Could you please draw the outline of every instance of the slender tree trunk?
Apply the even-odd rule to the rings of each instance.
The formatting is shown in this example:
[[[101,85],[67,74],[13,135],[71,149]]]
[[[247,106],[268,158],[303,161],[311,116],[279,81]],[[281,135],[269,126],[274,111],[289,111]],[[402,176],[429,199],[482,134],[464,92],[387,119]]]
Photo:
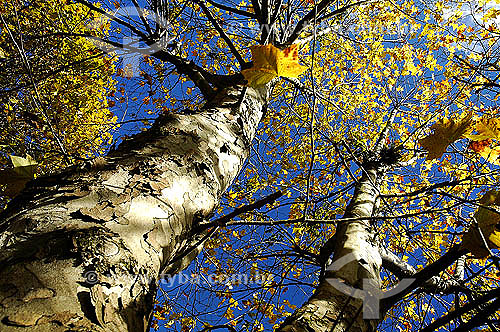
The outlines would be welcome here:
[[[194,235],[191,231],[196,224],[213,213],[223,193],[237,175],[249,153],[249,148],[262,114],[267,91],[236,86],[218,94],[213,100],[196,114],[161,116],[150,129],[122,143],[117,150],[85,167],[35,180],[13,201],[0,217],[0,331],[142,331],[146,329],[159,274],[166,269],[173,273],[180,271],[189,261],[169,267],[173,259],[190,246]]]
[[[279,332],[299,332],[304,331],[311,332],[336,331],[340,332],[349,331],[374,331],[378,323],[377,297],[381,287],[380,270],[382,262],[373,234],[373,228],[368,220],[359,220],[338,223],[334,237],[329,241],[334,251],[333,263],[326,272],[312,296],[292,315],[279,328]],[[376,207],[378,194],[380,170],[375,164],[366,167],[363,175],[355,189],[354,195],[344,214],[344,218],[371,217]]]

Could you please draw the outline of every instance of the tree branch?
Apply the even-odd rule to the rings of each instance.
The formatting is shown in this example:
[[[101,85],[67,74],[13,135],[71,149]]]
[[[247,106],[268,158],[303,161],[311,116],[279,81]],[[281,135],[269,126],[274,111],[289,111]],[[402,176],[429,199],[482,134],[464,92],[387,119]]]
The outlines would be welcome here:
[[[255,14],[242,10],[224,5],[216,2],[212,0],[205,0],[213,6],[223,10],[237,14],[243,16],[256,19],[257,18]]]
[[[270,204],[283,195],[282,191],[278,191],[261,199],[253,203],[235,209],[230,213],[222,217],[210,222],[204,224],[200,224],[200,228],[203,230],[215,226],[222,226],[238,215],[258,209],[266,205],[266,204]]]
[[[133,3],[136,9],[145,28],[149,35],[152,36],[153,34],[152,30],[145,17],[144,13],[142,9],[139,5],[137,1],[138,0],[132,0]]]
[[[483,308],[468,321],[462,324],[452,332],[466,332],[473,331],[475,327],[479,326],[484,325],[485,321],[490,316],[496,313],[500,307],[500,297],[495,300]]]
[[[486,294],[476,299],[469,302],[463,306],[459,307],[443,316],[438,318],[433,322],[421,330],[419,332],[431,332],[436,330],[440,327],[445,325],[454,319],[462,315],[467,312],[478,308],[482,304],[492,299],[500,296],[500,287],[490,291]],[[484,315],[483,318],[484,321]]]
[[[151,55],[158,59],[167,62],[169,62],[174,65],[179,73],[185,75],[199,88],[206,100],[208,100],[213,97],[216,91],[211,87],[210,82],[217,87],[224,87],[233,83],[238,78],[234,75],[220,75],[214,74],[195,64],[194,62],[178,56],[174,55],[167,51],[162,50]]]
[[[407,197],[414,196],[441,188],[445,187],[461,185],[460,184],[465,181],[472,180],[473,178],[474,177],[470,176],[469,177],[462,179],[450,181],[446,181],[434,184],[414,191],[408,193],[386,194],[380,196],[383,197]]]
[[[276,22],[276,21],[280,12],[281,12],[281,8],[283,1],[284,0],[278,0],[278,1],[275,5],[273,12],[271,16],[270,22],[268,23],[273,24]]]
[[[269,25],[270,21],[269,12],[269,4],[268,0],[260,0],[261,4],[261,13],[263,24],[265,24]],[[261,29],[262,33],[261,38],[261,44],[266,44],[271,41],[268,41],[268,37],[273,34],[271,27],[267,28],[269,29]]]
[[[260,25],[265,24],[268,22],[263,21],[263,19],[259,2],[259,0],[251,0],[252,6],[256,15],[256,18]]]
[[[400,280],[407,278],[414,278],[417,273],[414,267],[403,260],[383,246],[379,246],[379,252],[382,259],[382,266],[392,273]],[[426,292],[433,293],[439,292],[442,293],[449,293],[463,288],[457,279],[443,280],[437,276],[433,276],[422,285],[422,290]]]
[[[138,36],[144,41],[148,41],[148,36],[147,36],[141,31],[129,23],[113,15],[111,15],[102,9],[84,0],[75,0],[76,2],[81,4],[87,7],[92,10],[97,12],[109,18],[117,23],[122,25],[128,28]]]
[[[204,3],[198,0],[194,0],[195,3],[199,5],[202,10],[207,18],[213,26],[217,31],[223,40],[225,41],[229,48],[231,52],[235,57],[240,65],[240,67],[244,68],[246,62],[244,60],[230,39],[212,15],[208,8],[206,7]]]
[[[87,61],[103,56],[106,52],[100,52],[100,53],[90,56],[86,58],[69,63],[58,68],[52,70],[40,78],[33,81],[37,84],[40,83],[54,75],[74,66],[85,63]],[[26,83],[24,84],[19,84],[14,87],[10,89],[4,89],[0,90],[0,96],[13,92],[20,90],[29,86],[32,83]]]
[[[445,269],[459,258],[470,251],[461,247],[461,244],[455,244],[447,253],[434,262],[428,265],[423,269],[412,275],[415,280],[411,285],[397,294],[391,297],[385,298],[381,300],[381,312],[385,312],[405,296],[414,290],[425,285],[427,281]]]
[[[327,9],[329,5],[330,5],[335,1],[331,0],[322,0],[319,4],[315,5],[313,9],[302,18],[296,25],[294,30],[288,38],[284,45],[288,46],[294,43],[296,39],[298,39],[299,35],[310,25],[310,21],[314,20],[315,15],[317,17],[323,13],[323,11]],[[340,9],[336,10],[337,12],[348,6],[346,6]]]
[[[412,265],[409,264],[383,246],[380,246],[379,249],[380,255],[382,259],[382,266],[388,270],[396,276],[400,280],[404,278],[408,278],[413,276],[417,272]]]
[[[217,226],[209,230],[205,230],[201,233],[195,234],[191,237],[189,242],[184,250],[182,251],[169,261],[169,264],[161,271],[160,277],[163,278],[167,275],[171,274],[174,271],[183,271],[201,252],[203,248],[203,244],[220,228]]]
[[[189,60],[171,53],[166,50],[162,49],[150,55],[160,60],[173,64],[179,73],[187,76],[200,90],[206,99],[213,98],[214,90],[210,84],[211,83],[218,87],[222,88],[233,83],[237,75],[221,75],[213,74]],[[66,33],[58,32],[52,34],[61,36],[84,37],[100,42],[108,44],[114,47],[126,50],[130,52],[141,53],[141,49],[118,42],[90,35],[91,34],[71,33]]]
[[[220,325],[210,326],[204,327],[200,332],[210,331],[218,329],[224,329],[222,328],[229,330],[227,331],[236,332],[238,331],[232,326],[227,324],[223,324],[225,325]]]
[[[331,0],[323,0],[318,4],[307,14],[298,22],[294,30],[283,45],[285,46],[289,46],[294,43],[305,29],[310,26],[310,22],[314,19],[315,15],[319,16],[334,2]],[[325,19],[342,14],[352,7],[371,1],[369,0],[365,0],[349,4],[338,9],[316,20],[316,23],[319,23]]]

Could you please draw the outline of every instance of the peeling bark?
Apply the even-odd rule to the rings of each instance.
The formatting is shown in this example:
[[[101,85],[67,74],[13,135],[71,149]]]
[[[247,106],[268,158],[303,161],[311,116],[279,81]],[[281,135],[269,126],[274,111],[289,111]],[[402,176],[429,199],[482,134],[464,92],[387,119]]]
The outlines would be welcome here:
[[[239,85],[221,92],[205,107],[195,114],[161,116],[150,129],[122,143],[117,150],[85,167],[75,168],[56,175],[43,177],[31,182],[0,216],[0,331],[141,331],[146,329],[156,289],[156,281],[161,271],[167,269],[172,273],[178,272],[186,263],[169,266],[170,261],[192,244],[194,226],[212,214],[224,192],[240,170],[249,152],[250,145],[262,115],[262,109],[267,97],[265,89],[257,90]]]
[[[284,332],[320,332],[333,331],[337,332],[352,331],[375,331],[379,319],[363,319],[364,315],[372,318],[379,315],[377,308],[370,306],[363,307],[367,300],[366,296],[377,296],[381,286],[380,271],[382,262],[373,233],[373,229],[368,220],[358,220],[338,223],[334,238],[330,239],[322,250],[322,254],[334,252],[333,263],[322,278],[313,295],[294,314],[287,318],[277,331]],[[380,169],[373,163],[370,167],[366,167],[363,175],[356,187],[353,197],[344,214],[344,218],[371,217],[377,205]]]

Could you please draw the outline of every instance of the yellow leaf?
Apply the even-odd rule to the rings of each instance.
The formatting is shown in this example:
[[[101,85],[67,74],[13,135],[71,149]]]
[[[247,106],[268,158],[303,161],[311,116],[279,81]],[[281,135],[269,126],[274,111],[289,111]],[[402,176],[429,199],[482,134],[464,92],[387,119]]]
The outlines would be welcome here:
[[[500,119],[494,118],[490,119],[481,119],[477,121],[474,129],[479,133],[476,135],[471,134],[463,135],[466,137],[474,141],[480,141],[488,139],[493,139],[500,140]]]
[[[291,46],[282,51],[278,57],[277,56],[278,62],[278,76],[280,76],[292,78],[296,78],[300,76],[307,68],[299,64],[298,59],[298,45],[291,45]]]
[[[500,13],[500,11],[494,8],[490,8],[487,12],[483,17],[483,21],[485,21],[485,22],[491,19],[496,19]]]
[[[14,168],[18,167],[29,166],[37,165],[37,163],[30,155],[26,155],[26,158],[23,158],[18,156],[10,155],[10,157],[12,164],[14,167]]]
[[[479,207],[474,216],[475,219],[490,249],[500,248],[500,233],[497,229],[500,225],[500,191],[491,190],[484,194],[479,203],[483,207]],[[462,239],[462,247],[469,249],[476,258],[482,258],[486,257],[490,254],[485,247],[480,233],[477,227],[471,227]],[[493,210],[498,210],[499,212],[491,211]]]
[[[470,114],[458,121],[445,119],[442,119],[437,122],[430,128],[434,130],[434,133],[420,140],[419,143],[424,149],[428,151],[427,160],[440,158],[446,150],[446,149],[450,144],[463,137],[471,129],[472,119],[472,114]]]
[[[490,148],[489,146],[485,146],[484,148],[479,151],[476,151],[479,155],[489,162],[493,164],[500,164],[500,147]]]
[[[249,86],[256,87],[261,86],[266,84],[274,78],[280,76],[293,78],[297,77],[305,71],[307,67],[301,66],[298,62],[298,54],[297,45],[292,45],[284,50],[283,51],[271,44],[263,46],[251,46],[253,66],[251,68],[242,70],[242,73],[247,81]]]
[[[496,248],[499,248],[500,246],[500,231],[496,231],[496,230],[489,236],[489,240],[493,243],[495,244]]]
[[[35,168],[38,163],[30,156],[28,154],[26,158],[15,156],[10,156],[14,168],[8,169],[0,170],[0,185],[6,185],[5,189],[2,193],[7,196],[12,198],[22,191],[26,183],[34,177],[35,172]]]

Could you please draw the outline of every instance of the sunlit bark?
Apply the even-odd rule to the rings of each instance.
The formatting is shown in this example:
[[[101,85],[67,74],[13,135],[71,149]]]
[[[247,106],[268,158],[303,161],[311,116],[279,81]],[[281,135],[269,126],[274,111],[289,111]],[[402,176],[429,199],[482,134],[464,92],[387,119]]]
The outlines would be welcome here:
[[[218,94],[200,111],[190,115],[162,115],[150,129],[122,143],[117,150],[87,166],[66,171],[62,174],[44,177],[30,183],[23,193],[13,200],[0,219],[0,331],[28,330],[33,331],[140,331],[146,329],[156,289],[156,281],[161,271],[178,272],[188,264],[193,255],[187,255],[173,266],[169,266],[173,259],[192,244],[193,226],[211,215],[219,202],[223,193],[237,175],[249,153],[250,145],[261,117],[266,97],[265,89],[257,90],[237,85]]]
[[[325,277],[321,280],[314,293],[300,308],[281,325],[279,331],[286,332],[313,331],[317,332],[330,331],[374,331],[379,321],[380,314],[376,305],[381,284],[380,273],[382,262],[374,236],[373,228],[369,221],[360,219],[356,221],[341,222],[337,227],[335,236],[332,242],[334,250],[333,263],[325,273]],[[378,194],[379,180],[379,170],[376,165],[366,168],[362,177],[356,187],[354,195],[344,214],[344,218],[354,218],[371,217],[376,207]]]

